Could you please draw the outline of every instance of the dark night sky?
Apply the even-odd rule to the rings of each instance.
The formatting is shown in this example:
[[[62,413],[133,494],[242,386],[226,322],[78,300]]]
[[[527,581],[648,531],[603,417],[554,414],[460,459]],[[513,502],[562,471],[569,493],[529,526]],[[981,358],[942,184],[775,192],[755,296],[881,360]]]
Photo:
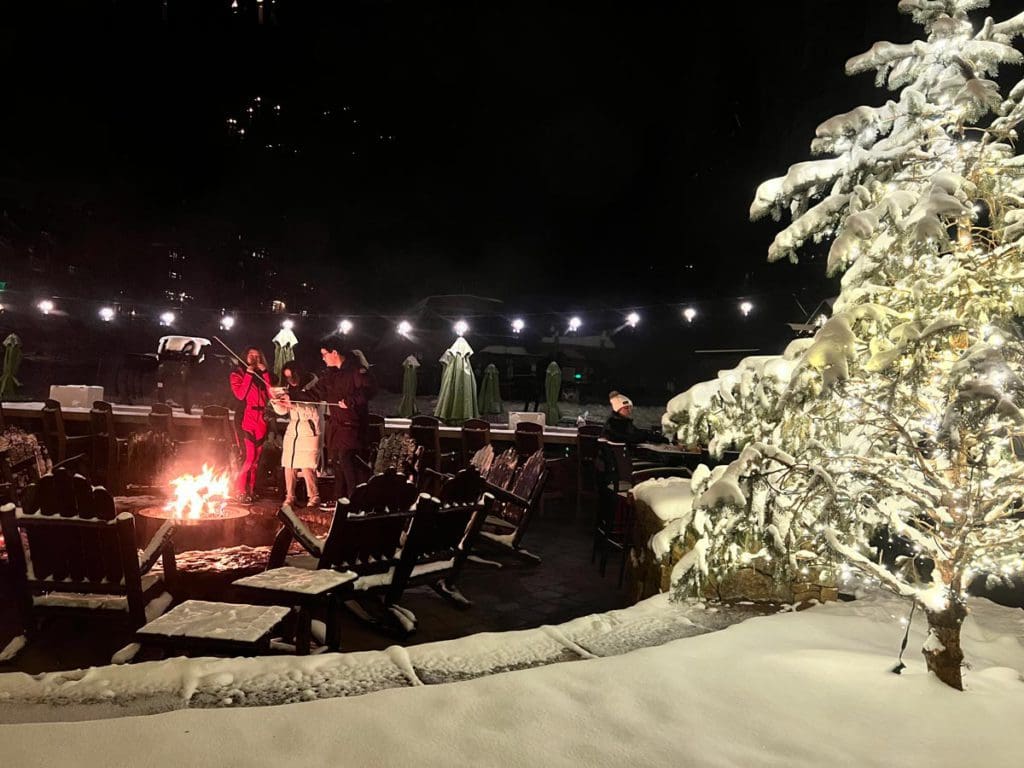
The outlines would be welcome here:
[[[56,1],[23,4],[0,22],[0,67],[6,73],[0,139],[0,200],[21,228],[53,231],[68,259],[78,251],[128,267],[149,242],[171,242],[229,275],[239,244],[265,247],[287,272],[324,285],[346,301],[387,308],[432,293],[541,294],[647,304],[806,285],[811,297],[830,294],[820,261],[797,268],[763,263],[776,225],[747,223],[747,209],[757,183],[804,159],[815,124],[839,111],[884,100],[867,76],[845,78],[842,63],[878,39],[908,40],[914,28],[890,0],[793,0],[759,4],[579,3],[276,2],[274,23],[256,24],[253,0],[234,16],[222,0],[169,0],[166,23],[155,0]],[[232,116],[248,129],[244,138],[229,129]],[[244,109],[262,97],[250,124]]]

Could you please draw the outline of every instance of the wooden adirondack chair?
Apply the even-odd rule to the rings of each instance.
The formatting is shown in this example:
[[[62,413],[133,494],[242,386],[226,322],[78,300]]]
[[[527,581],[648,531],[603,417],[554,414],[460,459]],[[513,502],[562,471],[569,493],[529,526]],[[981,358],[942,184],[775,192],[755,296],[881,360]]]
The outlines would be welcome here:
[[[90,430],[91,444],[90,449],[92,477],[115,495],[123,491],[122,464],[127,452],[127,440],[117,437],[112,404],[104,401],[95,401],[90,411]]]
[[[64,462],[70,457],[85,453],[91,438],[87,435],[69,437],[66,433],[61,403],[57,400],[47,399],[41,411],[43,439],[52,461],[56,464]]]
[[[0,659],[11,658],[37,630],[38,620],[54,614],[112,618],[135,630],[164,611],[172,601],[164,586],[174,581],[175,563],[172,539],[175,524],[168,520],[141,553],[136,549],[134,518],[128,513],[116,514],[113,498],[105,488],[92,486],[86,478],[58,467],[53,474],[42,477],[26,496],[25,510],[17,510],[12,503],[0,508],[0,522],[6,543],[18,610],[25,634],[10,643]],[[163,560],[163,574],[150,573],[158,558]]]
[[[416,487],[394,472],[375,477],[357,489],[351,500],[341,500],[337,505],[334,520],[325,540],[314,536],[291,509],[285,507],[277,513],[282,525],[272,549],[268,569],[284,566],[291,541],[296,540],[315,560],[294,558],[291,565],[354,571],[359,577],[351,586],[355,594],[382,596],[379,601],[349,600],[345,605],[362,619],[376,626],[403,634],[411,632],[416,626],[416,616],[397,604],[407,585],[429,582],[439,594],[462,606],[470,604],[457,588],[456,581],[476,539],[485,516],[485,500],[475,499],[471,502],[445,505],[425,494],[417,494]],[[405,484],[399,493],[396,478]]]
[[[521,462],[514,447],[495,457],[483,452],[491,449],[488,445],[473,460],[480,459],[479,465],[485,489],[496,497],[496,504],[484,524],[481,534],[483,539],[508,548],[516,555],[530,562],[539,563],[540,557],[522,548],[521,541],[540,502],[548,472],[543,452],[539,450]]]

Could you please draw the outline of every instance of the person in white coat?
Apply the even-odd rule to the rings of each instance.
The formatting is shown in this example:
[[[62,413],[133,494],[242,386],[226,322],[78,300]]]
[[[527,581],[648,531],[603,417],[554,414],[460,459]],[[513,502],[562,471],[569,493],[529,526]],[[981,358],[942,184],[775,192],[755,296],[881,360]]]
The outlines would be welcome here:
[[[309,508],[319,506],[319,496],[317,484],[317,468],[322,442],[322,412],[311,391],[317,381],[316,376],[310,376],[304,381],[298,366],[293,362],[286,362],[282,369],[282,376],[285,386],[274,389],[275,397],[270,401],[274,411],[280,415],[288,414],[289,422],[284,436],[282,448],[282,465],[285,476],[286,493],[285,504],[294,507],[296,475],[301,474],[306,484]]]

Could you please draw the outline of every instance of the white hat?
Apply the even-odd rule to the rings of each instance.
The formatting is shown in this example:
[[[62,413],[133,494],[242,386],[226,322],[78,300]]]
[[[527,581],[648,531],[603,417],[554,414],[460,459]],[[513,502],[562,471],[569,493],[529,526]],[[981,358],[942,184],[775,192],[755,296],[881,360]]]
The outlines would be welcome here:
[[[609,399],[612,409],[616,413],[624,407],[633,405],[632,401],[627,396],[616,391],[612,391],[609,395]]]

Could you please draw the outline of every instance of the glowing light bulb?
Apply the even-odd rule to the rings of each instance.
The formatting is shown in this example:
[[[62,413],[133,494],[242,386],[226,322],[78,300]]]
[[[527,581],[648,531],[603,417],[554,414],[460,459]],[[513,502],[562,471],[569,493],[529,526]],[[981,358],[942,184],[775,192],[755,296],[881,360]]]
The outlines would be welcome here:
[[[399,334],[405,336],[409,334],[412,330],[412,325],[408,321],[402,320],[398,325],[397,330]]]
[[[631,312],[626,319],[626,323],[632,327],[636,327],[640,320],[639,314],[635,312]]]
[[[351,331],[353,327],[353,323],[347,319],[343,319],[339,325],[339,329],[341,333],[347,335]]]
[[[45,315],[47,315],[54,310],[54,304],[51,300],[45,299],[40,301],[37,305],[38,309]]]
[[[748,301],[743,301],[739,306],[740,311],[742,312],[744,316],[748,316],[753,308],[753,304]]]
[[[570,331],[574,332],[578,331],[582,324],[581,318],[574,316],[569,321],[568,327]]]
[[[693,319],[697,316],[697,312],[693,307],[688,307],[682,312],[687,321],[688,322],[692,323]]]
[[[231,330],[235,323],[235,319],[231,315],[226,315],[221,318],[220,325],[221,329],[226,330]]]
[[[512,321],[511,325],[513,332],[519,334],[525,327],[525,322],[520,318],[516,318]]]
[[[99,311],[99,315],[101,319],[105,322],[111,322],[114,318],[116,313],[114,309],[110,307],[102,307]]]
[[[461,319],[454,324],[454,329],[455,333],[459,336],[464,336],[468,332],[469,328],[468,324],[463,320]]]
[[[281,323],[283,330],[292,330],[294,327],[294,321],[290,319],[286,319]]]
[[[172,325],[175,321],[176,317],[173,312],[168,311],[161,314],[159,319],[161,325],[166,326]]]

